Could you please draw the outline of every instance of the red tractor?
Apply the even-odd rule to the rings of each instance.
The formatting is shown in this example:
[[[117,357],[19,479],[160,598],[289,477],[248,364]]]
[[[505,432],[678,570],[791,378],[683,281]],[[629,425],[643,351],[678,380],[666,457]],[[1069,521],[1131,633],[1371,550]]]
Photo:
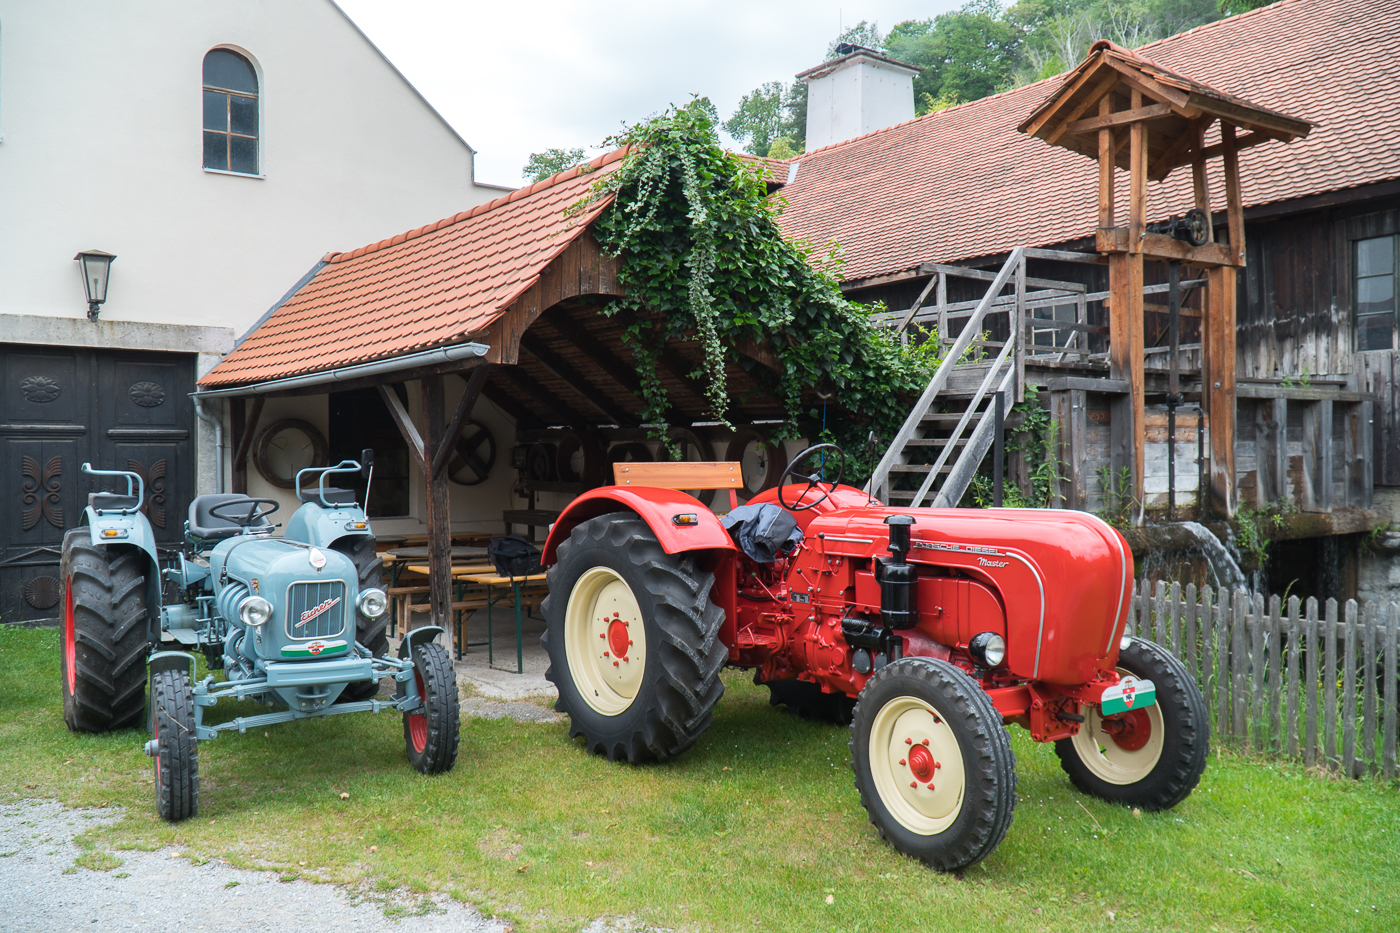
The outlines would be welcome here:
[[[1004,723],[1018,723],[1040,742],[1054,742],[1063,768],[1080,791],[1147,810],[1170,809],[1188,796],[1205,770],[1210,727],[1199,689],[1182,664],[1155,643],[1125,635],[1134,571],[1132,556],[1119,532],[1089,513],[1064,510],[891,509],[840,481],[846,458],[833,444],[806,449],[788,465],[779,484],[721,519],[683,489],[737,487],[737,464],[617,464],[618,485],[596,489],[574,500],[552,529],[545,550],[551,594],[544,604],[549,673],[574,734],[611,760],[666,760],[690,748],[709,725],[724,688],[718,673],[726,665],[752,669],[777,703],[804,714],[849,722],[855,783],[872,824],[898,849],[944,871],[962,870],[991,854],[1010,828],[1015,802],[1015,761]],[[811,470],[819,458],[832,481]]]

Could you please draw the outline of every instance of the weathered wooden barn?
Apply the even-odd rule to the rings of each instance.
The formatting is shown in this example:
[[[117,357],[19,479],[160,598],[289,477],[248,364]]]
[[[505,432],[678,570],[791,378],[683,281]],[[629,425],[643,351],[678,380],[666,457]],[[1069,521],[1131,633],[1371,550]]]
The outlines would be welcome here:
[[[1387,524],[1400,496],[1400,406],[1397,402],[1394,273],[1400,234],[1400,77],[1392,61],[1400,8],[1351,0],[1288,0],[1135,50],[1153,68],[1313,125],[1303,139],[1266,127],[1238,131],[1239,231],[1233,231],[1225,208],[1231,182],[1221,161],[1204,160],[1213,241],[1245,243],[1234,292],[1234,398],[1209,398],[1215,378],[1202,385],[1202,321],[1209,322],[1205,266],[1180,268],[1179,392],[1173,445],[1168,444],[1170,349],[1168,262],[1147,259],[1143,272],[1143,470],[1137,483],[1119,484],[1128,461],[1114,432],[1114,408],[1131,388],[1113,359],[1109,265],[1068,261],[1050,251],[1098,254],[1105,245],[1096,164],[1058,139],[1076,119],[1091,148],[1103,129],[1091,104],[1035,135],[1034,116],[1080,74],[1057,77],[809,153],[788,162],[784,227],[791,236],[842,244],[846,293],[888,306],[892,323],[924,324],[949,342],[1014,248],[1029,247],[1022,338],[1015,365],[1057,415],[1066,505],[1112,511],[1118,498],[1159,518],[1167,511],[1169,458],[1177,517],[1218,518],[1270,508],[1267,532],[1275,544],[1277,589],[1328,565],[1330,596],[1368,586],[1361,537]],[[1155,152],[1145,182],[1147,231],[1159,230],[1200,203],[1190,167],[1191,140],[1172,153]],[[1008,337],[1017,303],[1009,292],[986,320],[992,353]],[[1116,181],[1120,200],[1133,184],[1124,159],[1131,134],[1118,124]],[[1224,116],[1194,148],[1208,156],[1221,154]],[[950,389],[950,409],[979,383],[972,366]],[[1165,77],[1146,105],[1170,110]],[[1390,555],[1383,554],[1369,574],[1386,578]],[[1207,509],[1197,509],[1197,490],[1212,491]],[[1228,412],[1234,430],[1209,432]]]

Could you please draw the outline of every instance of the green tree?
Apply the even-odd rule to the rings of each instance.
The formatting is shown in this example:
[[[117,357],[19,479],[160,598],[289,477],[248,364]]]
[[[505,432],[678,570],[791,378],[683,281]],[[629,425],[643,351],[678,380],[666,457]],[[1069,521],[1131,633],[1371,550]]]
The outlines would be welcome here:
[[[997,91],[1011,82],[1020,63],[1019,51],[1024,40],[1024,30],[1005,18],[997,0],[972,0],[960,9],[929,20],[901,22],[891,30],[885,46],[891,56],[920,68],[922,72],[913,81],[916,100],[959,102],[977,99]]]
[[[539,153],[532,153],[521,172],[533,182],[537,182],[573,167],[584,161],[586,151],[582,148],[568,149],[551,148]]]
[[[877,22],[868,22],[862,19],[857,25],[847,28],[829,43],[826,56],[828,60],[840,57],[835,50],[842,43],[861,46],[872,49],[882,49],[885,44],[885,38],[879,31]]]
[[[783,82],[767,82],[743,97],[736,111],[722,126],[729,135],[745,144],[745,151],[758,156],[767,156],[775,139],[782,135],[784,120],[784,104],[785,88]]]
[[[1231,16],[1257,9],[1275,2],[1275,0],[1219,0],[1219,12],[1225,16]]]

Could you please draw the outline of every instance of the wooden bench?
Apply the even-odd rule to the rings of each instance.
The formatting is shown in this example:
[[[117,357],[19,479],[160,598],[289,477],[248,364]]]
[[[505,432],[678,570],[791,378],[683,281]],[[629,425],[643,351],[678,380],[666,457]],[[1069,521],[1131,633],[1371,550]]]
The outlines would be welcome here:
[[[738,508],[737,490],[743,487],[742,468],[739,462],[707,461],[620,462],[613,464],[615,486],[647,486],[683,490],[725,489],[729,491],[730,509]]]

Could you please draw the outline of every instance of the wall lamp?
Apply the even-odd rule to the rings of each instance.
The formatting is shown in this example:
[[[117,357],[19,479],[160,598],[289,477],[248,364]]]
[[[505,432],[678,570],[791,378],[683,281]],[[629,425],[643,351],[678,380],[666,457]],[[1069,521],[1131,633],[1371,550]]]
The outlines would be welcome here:
[[[105,301],[107,296],[110,266],[116,255],[100,250],[87,250],[77,254],[74,259],[81,263],[85,290],[89,306],[88,319],[95,322],[98,318],[100,307]]]

